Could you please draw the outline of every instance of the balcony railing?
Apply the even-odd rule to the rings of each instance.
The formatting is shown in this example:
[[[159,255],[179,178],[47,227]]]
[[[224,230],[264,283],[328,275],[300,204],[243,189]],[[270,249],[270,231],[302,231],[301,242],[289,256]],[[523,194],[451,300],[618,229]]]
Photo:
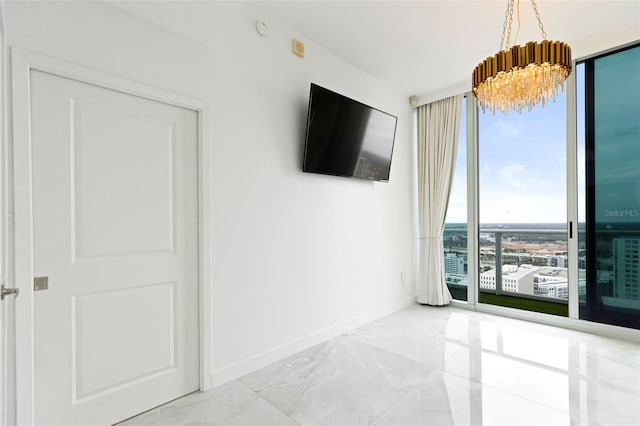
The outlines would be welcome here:
[[[532,293],[537,285],[537,291],[545,287],[553,287],[553,283],[537,282],[532,282],[531,294],[506,288],[502,279],[509,274],[504,272],[504,265],[510,263],[516,265],[518,269],[523,265],[530,264],[534,267],[550,267],[556,270],[566,269],[566,263],[559,267],[547,264],[550,257],[567,256],[567,231],[563,229],[530,229],[482,228],[478,231],[482,237],[480,243],[480,265],[492,266],[495,276],[495,289],[481,287],[479,292],[499,295],[510,295],[522,298],[567,304],[568,298],[558,296],[559,290],[565,291],[563,285],[568,286],[568,275],[567,283],[557,282],[553,296]],[[445,228],[444,234],[445,244],[445,252],[466,256],[466,229]],[[460,290],[466,286],[448,281],[449,287],[453,290]],[[513,245],[505,251],[504,242]],[[492,276],[488,279],[493,283]]]
[[[558,297],[544,296],[508,290],[503,289],[503,262],[505,257],[532,258],[545,258],[553,256],[550,254],[544,254],[527,253],[523,256],[517,253],[510,256],[503,255],[503,243],[505,235],[528,235],[535,236],[560,235],[564,236],[563,240],[563,244],[558,244],[558,239],[552,242],[548,241],[520,241],[521,244],[541,245],[544,246],[559,245],[564,248],[555,251],[567,256],[567,231],[560,229],[480,229],[480,234],[493,234],[495,239],[495,295],[509,294],[524,298],[568,304],[568,299]],[[491,292],[490,290],[481,288],[480,291]]]

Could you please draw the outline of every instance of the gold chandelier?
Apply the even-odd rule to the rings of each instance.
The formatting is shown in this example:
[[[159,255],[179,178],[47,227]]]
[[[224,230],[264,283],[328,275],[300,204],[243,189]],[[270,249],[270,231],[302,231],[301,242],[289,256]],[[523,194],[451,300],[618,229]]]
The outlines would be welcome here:
[[[571,47],[565,43],[558,41],[548,41],[535,1],[531,1],[543,38],[541,42],[528,42],[522,46],[515,44],[520,27],[520,0],[516,0],[518,27],[514,40],[514,46],[510,45],[512,23],[514,8],[514,0],[508,0],[499,52],[480,63],[474,70],[472,76],[472,90],[477,99],[479,107],[484,111],[489,110],[494,114],[496,109],[506,114],[511,109],[520,112],[525,108],[531,109],[540,102],[544,105],[564,89],[564,83],[571,71]]]

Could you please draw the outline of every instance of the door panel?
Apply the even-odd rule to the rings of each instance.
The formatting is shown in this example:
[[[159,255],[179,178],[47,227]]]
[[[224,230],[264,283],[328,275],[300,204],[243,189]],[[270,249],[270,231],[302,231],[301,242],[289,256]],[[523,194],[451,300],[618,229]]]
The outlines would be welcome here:
[[[49,289],[34,293],[36,422],[40,424],[104,424],[113,423],[198,389],[197,230],[197,116],[196,112],[37,71],[31,71],[33,189],[34,267],[36,276],[47,276]]]
[[[566,94],[560,93],[546,104],[538,104],[531,110],[501,114],[478,111],[478,154],[479,284],[478,301],[484,303],[568,317],[569,281],[567,207]]]
[[[142,380],[175,368],[174,303],[175,282],[76,296],[72,301],[72,316],[76,319],[72,325],[72,344],[76,356],[71,374],[76,376],[74,400],[80,400],[91,397],[98,393],[104,393],[131,382]],[[137,314],[141,306],[145,306],[146,316],[141,317]],[[102,357],[109,352],[110,362],[106,365]],[[113,315],[113,306],[118,307],[118,316]],[[134,323],[128,322],[129,318],[138,318]],[[131,339],[142,335],[142,339]]]
[[[175,150],[174,124],[150,120],[147,116],[133,117],[112,110],[110,105],[104,105],[98,100],[90,99],[86,102],[71,101],[72,151],[72,198],[74,219],[72,232],[75,236],[74,258],[78,260],[99,257],[126,256],[133,253],[158,252],[173,252],[175,204],[175,178],[174,174]],[[111,173],[114,167],[118,168],[123,173]]]
[[[580,261],[583,277],[580,283],[580,318],[602,323],[640,329],[640,124],[640,79],[637,72],[640,66],[640,44],[631,45],[581,62],[577,65],[577,89],[582,102],[578,115],[580,147],[585,157],[583,173],[581,205],[583,209],[584,231],[580,236],[581,245],[584,249]]]

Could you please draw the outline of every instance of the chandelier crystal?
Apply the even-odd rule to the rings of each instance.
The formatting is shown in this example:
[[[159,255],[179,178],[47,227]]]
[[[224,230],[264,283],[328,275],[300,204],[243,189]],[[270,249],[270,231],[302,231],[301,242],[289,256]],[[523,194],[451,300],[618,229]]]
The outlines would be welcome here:
[[[499,52],[480,63],[474,70],[472,76],[472,90],[477,99],[479,107],[484,111],[488,110],[494,113],[498,110],[506,114],[510,109],[519,112],[526,108],[530,110],[539,103],[545,105],[548,100],[553,99],[564,90],[564,84],[571,71],[572,64],[570,46],[561,41],[548,41],[534,0],[531,1],[543,38],[542,42],[529,42],[522,46],[518,45],[510,46],[511,27],[514,8],[514,0],[508,0],[500,48]],[[519,32],[519,0],[516,2]]]

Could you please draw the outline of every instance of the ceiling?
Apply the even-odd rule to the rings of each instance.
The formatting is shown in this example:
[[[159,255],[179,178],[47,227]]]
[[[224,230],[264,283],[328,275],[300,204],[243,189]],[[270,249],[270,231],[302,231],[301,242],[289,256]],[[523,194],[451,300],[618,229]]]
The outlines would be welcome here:
[[[270,26],[285,25],[293,29],[303,40],[312,41],[407,96],[414,95],[425,96],[450,88],[469,89],[471,72],[478,63],[499,50],[507,1],[470,0],[466,1],[326,1],[265,1],[232,2],[234,6],[252,7]],[[537,0],[538,8],[549,39],[565,41],[573,47],[574,58],[592,52],[598,40],[620,38],[621,33],[626,40],[640,39],[640,0],[615,1],[611,0],[591,1]],[[173,2],[173,12],[160,14],[158,10],[169,7],[166,1],[142,8],[127,2],[119,7],[202,41],[214,27],[204,11],[214,3],[186,1]],[[532,40],[540,40],[541,36],[530,2],[522,0],[520,7],[521,27],[517,41],[521,43]],[[516,34],[517,21],[514,15],[512,36]],[[176,13],[175,5],[180,5],[180,13]],[[221,2],[215,1],[215,7],[221,7]]]

